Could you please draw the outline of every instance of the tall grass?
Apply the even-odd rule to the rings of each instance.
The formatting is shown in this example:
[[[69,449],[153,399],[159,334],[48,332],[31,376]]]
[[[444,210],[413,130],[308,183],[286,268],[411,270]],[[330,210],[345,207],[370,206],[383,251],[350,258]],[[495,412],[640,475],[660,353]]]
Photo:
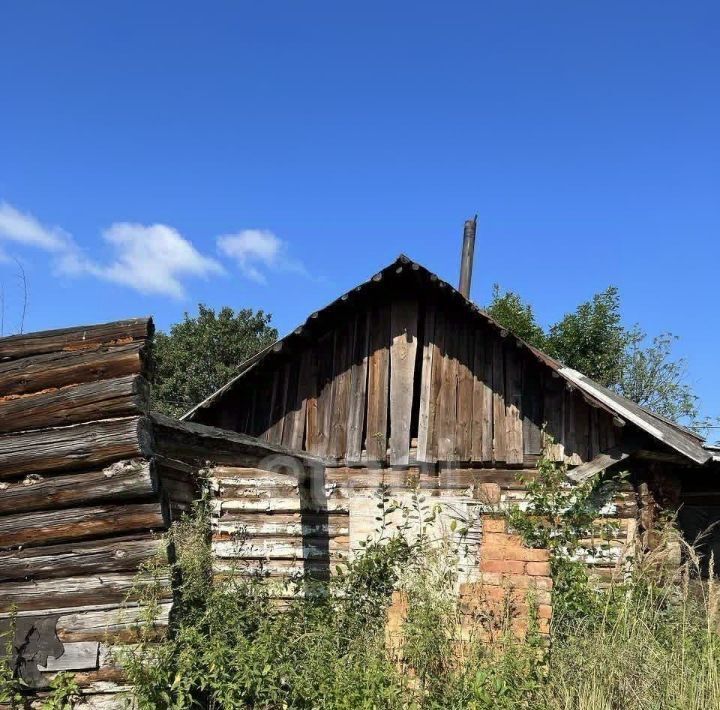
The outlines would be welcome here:
[[[175,570],[181,596],[172,636],[158,645],[155,633],[141,631],[139,644],[125,651],[121,659],[134,686],[135,701],[140,709],[229,708],[384,709],[439,709],[637,710],[720,708],[720,638],[718,634],[718,590],[716,584],[698,579],[700,565],[692,547],[686,546],[682,566],[668,553],[681,543],[670,525],[656,551],[637,561],[633,578],[601,594],[584,595],[582,610],[555,619],[550,645],[533,632],[517,640],[506,626],[495,629],[489,644],[480,618],[471,618],[456,600],[457,558],[451,545],[421,536],[410,541],[403,531],[383,531],[378,538],[367,542],[362,553],[327,585],[317,586],[307,580],[296,580],[298,596],[279,603],[271,580],[236,576],[208,584],[211,557],[207,541],[207,521],[202,514],[177,526],[170,536],[178,554]],[[391,640],[386,627],[388,609],[400,589],[405,613]],[[576,579],[564,594],[577,594],[581,585]],[[560,609],[578,608],[566,602]]]
[[[700,562],[692,546],[685,544],[673,528],[669,526],[663,531],[663,542],[651,553],[639,562],[631,582],[608,592],[600,616],[565,620],[563,631],[554,640],[547,674],[538,701],[538,706],[556,709],[616,710],[621,708],[695,710],[720,708],[720,637],[718,633],[718,584],[712,578],[706,582],[700,579]],[[668,551],[683,546],[685,563],[677,567]]]

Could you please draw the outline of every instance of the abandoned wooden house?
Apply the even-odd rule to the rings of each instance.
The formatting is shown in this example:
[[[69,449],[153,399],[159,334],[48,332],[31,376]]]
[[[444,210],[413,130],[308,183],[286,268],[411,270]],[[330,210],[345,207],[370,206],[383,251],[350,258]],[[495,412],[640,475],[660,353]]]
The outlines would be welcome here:
[[[133,642],[138,613],[137,572],[143,562],[165,552],[161,533],[199,496],[200,469],[209,474],[214,498],[213,545],[218,571],[239,557],[278,579],[295,572],[326,575],[376,529],[376,491],[382,483],[401,500],[419,487],[440,506],[437,525],[450,535],[448,521],[460,516],[470,521],[459,593],[473,596],[478,586],[535,588],[545,629],[551,614],[551,585],[546,551],[525,549],[495,514],[525,495],[517,474],[532,477],[547,433],[554,441],[549,454],[568,463],[574,481],[621,469],[629,472],[602,513],[617,523],[609,554],[589,561],[600,577],[611,575],[635,545],[648,545],[660,510],[679,510],[679,520],[690,538],[720,517],[720,454],[694,433],[645,410],[557,362],[507,332],[468,299],[470,272],[466,258],[461,292],[403,255],[374,276],[309,318],[302,326],[240,366],[236,377],[178,421],[149,411],[149,372],[146,353],[153,323],[147,319],[0,338],[0,624],[14,633],[12,664],[41,698],[55,672],[72,670],[85,693],[85,708],[119,707],[118,693],[128,690],[113,647]],[[161,578],[167,596],[159,626],[167,623],[174,599],[171,579]],[[720,553],[717,535],[704,544]],[[246,539],[239,546],[234,539],[241,529]]]

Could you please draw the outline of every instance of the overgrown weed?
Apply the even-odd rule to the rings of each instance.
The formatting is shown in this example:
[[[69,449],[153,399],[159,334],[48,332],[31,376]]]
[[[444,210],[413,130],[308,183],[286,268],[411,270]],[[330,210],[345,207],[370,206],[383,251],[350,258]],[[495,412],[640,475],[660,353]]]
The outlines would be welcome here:
[[[717,585],[699,580],[700,561],[691,546],[685,546],[684,564],[679,566],[673,554],[681,540],[671,523],[662,531],[663,539],[651,554],[635,557],[633,572],[608,589],[597,590],[578,558],[582,540],[593,539],[602,551],[606,533],[596,527],[602,498],[596,484],[572,489],[565,484],[565,468],[543,458],[538,478],[530,484],[527,508],[509,512],[513,527],[531,544],[549,547],[555,581],[552,638],[548,645],[532,625],[524,640],[511,634],[511,610],[497,622],[491,643],[480,619],[472,619],[457,600],[458,550],[447,540],[432,539],[427,531],[437,512],[416,492],[411,506],[401,510],[400,525],[389,525],[390,514],[402,509],[385,488],[379,491],[377,536],[364,542],[361,551],[326,582],[305,578],[283,581],[295,593],[280,599],[271,580],[239,570],[212,580],[208,506],[201,501],[195,514],[174,527],[167,540],[175,553],[172,565],[178,597],[169,639],[158,644],[151,614],[144,620],[139,643],[123,651],[120,659],[134,688],[139,709],[232,708],[281,709],[454,709],[635,710],[720,708],[720,650]],[[389,641],[387,630],[388,611],[401,599],[403,620],[393,628],[398,638]],[[144,584],[145,601],[152,608],[153,585]]]

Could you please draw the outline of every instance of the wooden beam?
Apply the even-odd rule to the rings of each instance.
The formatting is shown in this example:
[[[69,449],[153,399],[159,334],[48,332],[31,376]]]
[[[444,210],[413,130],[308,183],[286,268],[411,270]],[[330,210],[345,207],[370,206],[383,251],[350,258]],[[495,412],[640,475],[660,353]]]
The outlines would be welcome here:
[[[122,501],[149,496],[157,492],[158,486],[157,478],[147,460],[119,461],[100,470],[68,475],[59,475],[44,478],[34,475],[24,480],[5,484],[0,489],[0,515],[40,510],[47,510],[84,504],[112,501]]]
[[[36,546],[82,539],[150,530],[163,530],[169,522],[160,501],[149,503],[129,504],[113,506],[91,506],[48,511],[40,511],[0,517],[0,547],[6,548],[20,545],[27,546]]]
[[[634,450],[617,447],[600,454],[590,461],[580,465],[568,472],[567,478],[574,483],[583,483],[614,465],[626,459],[632,454]]]
[[[84,350],[104,344],[114,344],[147,339],[152,335],[154,328],[151,318],[140,318],[95,325],[51,330],[0,338],[0,359],[22,358],[34,355],[65,350],[72,351]]]
[[[152,443],[148,419],[142,416],[92,422],[64,427],[0,435],[0,478],[20,477],[25,474],[96,466],[114,460],[151,455]]]
[[[354,343],[350,380],[349,411],[346,448],[346,462],[351,463],[359,463],[362,455],[362,437],[365,420],[368,364],[369,332],[370,322],[368,313],[362,312],[357,315],[354,325]]]
[[[6,362],[0,362],[0,392],[3,396],[32,393],[47,389],[53,389],[69,385],[109,379],[142,373],[144,368],[144,342],[141,341],[87,351],[65,351],[40,355]]]
[[[96,573],[119,572],[138,569],[141,564],[155,557],[164,558],[162,538],[145,533],[141,536],[122,536],[105,539],[26,548],[16,550],[0,552],[0,581],[66,577]]]
[[[323,463],[322,459],[305,453],[287,449],[279,445],[269,443],[247,435],[187,421],[180,421],[153,411],[149,417],[152,424],[154,447],[153,451],[170,459],[178,459],[195,465],[209,462],[242,466],[254,466],[261,460],[274,454],[285,455],[304,463],[318,465]]]
[[[172,594],[169,578],[152,575],[141,576],[134,572],[98,574],[55,579],[7,582],[0,584],[0,611],[11,611],[14,607],[17,611],[55,609],[122,602],[129,597],[136,598],[144,585],[159,585],[161,589],[161,598],[169,598]]]
[[[423,337],[423,347],[419,407],[418,430],[417,461],[431,463],[435,461],[432,444],[434,425],[434,401],[432,383],[433,361],[437,354],[437,349],[435,343],[435,304],[431,302],[426,305],[424,320]]]
[[[392,341],[390,355],[391,360],[390,373],[390,465],[405,465],[409,464],[410,430],[412,411],[415,364],[417,345],[418,302],[414,300],[394,301],[391,308],[391,329]]]
[[[64,387],[29,395],[12,397],[0,397],[0,433],[60,426],[95,420],[114,418],[147,413],[149,394],[149,385],[145,379],[137,374],[118,378]]]
[[[385,462],[387,455],[387,416],[389,393],[389,377],[390,355],[389,351],[390,337],[390,318],[389,307],[384,305],[373,311],[370,332],[370,353],[369,358],[367,408],[366,447],[368,460],[374,462]]]

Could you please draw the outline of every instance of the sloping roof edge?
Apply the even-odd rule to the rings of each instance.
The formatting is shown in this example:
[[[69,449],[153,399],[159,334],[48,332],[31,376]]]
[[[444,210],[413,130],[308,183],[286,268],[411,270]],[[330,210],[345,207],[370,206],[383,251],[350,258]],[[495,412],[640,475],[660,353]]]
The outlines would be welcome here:
[[[592,405],[604,409],[624,422],[629,422],[697,464],[703,464],[713,458],[713,454],[704,447],[703,438],[679,425],[649,411],[628,399],[600,385],[581,373],[567,367],[539,349],[527,343],[513,334],[519,343],[526,348],[544,365],[552,370],[572,387],[576,387]],[[469,309],[483,317],[490,325],[506,335],[508,330],[495,321],[490,315],[464,296],[450,284],[404,254],[400,254],[394,261],[370,278],[313,314],[299,327],[244,362],[240,367],[237,375],[219,389],[182,416],[180,420],[190,420],[200,410],[208,407],[233,388],[234,384],[270,354],[282,350],[288,340],[299,337],[308,324],[339,304],[348,300],[351,294],[361,292],[371,285],[408,268],[442,288],[446,288]]]

